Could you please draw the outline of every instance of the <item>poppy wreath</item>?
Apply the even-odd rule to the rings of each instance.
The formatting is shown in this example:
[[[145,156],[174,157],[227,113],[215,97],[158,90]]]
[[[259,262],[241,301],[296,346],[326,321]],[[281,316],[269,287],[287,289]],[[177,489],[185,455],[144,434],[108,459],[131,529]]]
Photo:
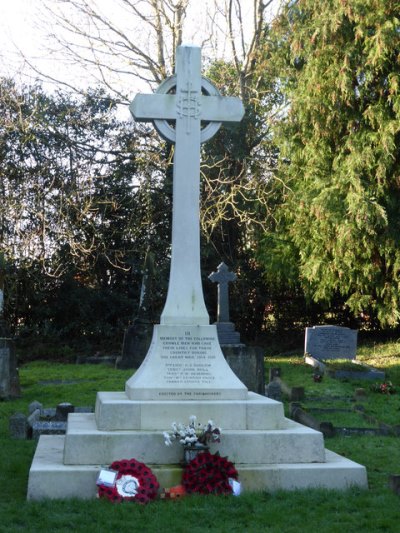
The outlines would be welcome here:
[[[199,454],[186,465],[183,474],[182,483],[187,493],[214,494],[232,494],[232,488],[229,483],[229,478],[238,479],[238,473],[233,464],[228,459],[217,454],[212,454],[208,452],[204,452]]]
[[[145,464],[133,459],[128,460],[122,460],[113,462],[109,468],[118,472],[114,487],[108,487],[104,485],[99,485],[98,494],[100,498],[107,498],[111,501],[116,503],[124,501],[135,501],[143,505],[156,498],[158,492],[159,484],[156,477],[151,470]]]

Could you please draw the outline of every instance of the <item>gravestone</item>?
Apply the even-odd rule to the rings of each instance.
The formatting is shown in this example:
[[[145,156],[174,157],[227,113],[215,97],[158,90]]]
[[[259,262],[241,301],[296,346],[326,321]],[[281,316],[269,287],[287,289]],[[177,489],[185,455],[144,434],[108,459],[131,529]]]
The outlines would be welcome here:
[[[342,379],[373,380],[385,380],[385,372],[369,366],[356,360],[357,341],[357,330],[352,330],[346,327],[330,326],[315,326],[311,328],[306,328],[305,343],[305,362],[317,369],[321,374],[325,373],[333,378]],[[330,368],[329,360],[346,359],[352,363],[354,368]]]
[[[41,403],[36,400],[35,400],[29,404],[28,409],[29,414],[31,414],[37,410],[41,411],[43,408],[43,404]]]
[[[16,398],[21,396],[21,392],[17,364],[17,360],[14,341],[10,337],[9,332],[4,317],[4,280],[5,276],[4,261],[2,254],[0,254],[0,399]]]
[[[21,393],[15,348],[13,340],[8,338],[0,338],[0,399],[7,399],[20,397]]]
[[[23,413],[15,413],[14,415],[10,416],[9,421],[9,428],[10,438],[15,439],[26,440],[27,436],[28,427],[27,418]]]
[[[33,423],[39,421],[41,417],[41,413],[40,409],[36,409],[36,410],[29,414],[29,415],[27,419],[28,427],[31,429],[33,425]]]
[[[61,421],[66,422],[69,414],[74,412],[75,410],[75,406],[68,402],[63,402],[59,404],[58,404],[56,408],[55,419],[57,421]]]
[[[229,271],[229,267],[223,262],[219,264],[216,272],[211,273],[208,277],[212,282],[218,284],[218,296],[217,319],[216,323],[219,341],[221,345],[240,344],[240,333],[236,331],[234,324],[230,321],[229,312],[229,283],[234,281],[237,278],[235,273]]]
[[[266,387],[266,396],[273,399],[277,401],[281,401],[282,397],[282,391],[280,383],[276,380],[275,379],[271,381],[270,381]]]
[[[306,328],[305,341],[305,353],[318,360],[341,359],[347,359],[352,360],[356,358],[357,342],[357,331],[346,327],[333,326],[329,325],[327,326],[317,326]]]
[[[236,375],[249,390],[263,395],[265,391],[264,349],[258,346],[250,346],[240,343],[241,344],[220,345],[224,356],[230,367]]]
[[[116,367],[120,369],[135,368],[139,368],[147,353],[151,342],[153,327],[155,320],[153,309],[152,301],[154,297],[153,290],[153,281],[156,274],[154,267],[154,254],[148,250],[145,258],[139,304],[137,315],[133,321],[132,325],[127,328],[124,335],[122,351],[122,355],[116,359]]]
[[[43,408],[43,405],[37,401],[32,401],[28,407],[28,416],[21,413],[17,413],[9,418],[9,427],[11,437],[15,439],[37,439],[42,435],[57,435],[64,434],[66,430],[68,417],[71,413],[93,413],[93,408],[82,406],[76,407],[72,404],[68,402],[59,403],[56,408]]]
[[[324,449],[323,435],[284,418],[283,404],[249,391],[233,373],[222,354],[215,325],[210,325],[204,301],[200,277],[199,216],[200,143],[209,139],[218,130],[221,121],[239,121],[244,110],[238,99],[222,97],[213,85],[201,75],[200,48],[181,45],[176,53],[176,75],[162,83],[154,95],[137,95],[130,108],[136,120],[153,121],[156,128],[166,139],[175,143],[174,160],[172,246],[170,278],[167,298],[159,324],[154,326],[152,342],[145,359],[137,371],[126,383],[125,392],[97,392],[95,414],[69,414],[66,436],[41,435],[29,474],[28,499],[59,498],[94,498],[96,494],[96,481],[101,466],[120,459],[132,457],[151,466],[162,489],[181,483],[182,469],[179,465],[183,454],[181,446],[165,446],[162,434],[174,420],[185,422],[193,413],[200,420],[213,419],[224,427],[223,439],[209,448],[212,453],[218,451],[236,464],[242,484],[248,491],[324,487],[345,489],[352,485],[366,487],[365,468]]]
[[[235,325],[230,321],[229,304],[229,283],[235,281],[237,277],[235,273],[231,272],[225,263],[221,262],[218,267],[216,272],[211,273],[208,277],[212,282],[218,284],[218,294],[217,321],[215,324],[217,328],[218,338],[224,356],[230,367],[246,387],[250,390],[264,395],[265,389],[264,358],[264,350],[256,346],[247,346],[240,341],[240,333],[235,330]]]
[[[0,252],[0,338],[8,338],[9,336],[4,318],[4,295],[5,269],[5,261],[4,256],[2,252]]]

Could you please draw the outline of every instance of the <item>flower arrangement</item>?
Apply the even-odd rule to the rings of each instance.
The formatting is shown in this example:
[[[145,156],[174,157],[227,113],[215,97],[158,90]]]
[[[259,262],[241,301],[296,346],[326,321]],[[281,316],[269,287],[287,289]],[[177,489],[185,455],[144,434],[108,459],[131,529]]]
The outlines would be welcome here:
[[[193,414],[189,419],[189,424],[187,425],[180,423],[172,422],[172,432],[163,432],[166,446],[170,446],[174,440],[178,440],[180,444],[186,446],[199,447],[206,446],[210,443],[216,442],[220,442],[221,428],[215,426],[213,421],[209,420],[206,425],[201,426],[201,423],[197,423],[197,417]]]
[[[150,469],[145,464],[133,459],[123,460],[113,462],[109,468],[118,472],[114,486],[110,487],[103,484],[99,484],[98,495],[101,498],[108,498],[111,502],[134,501],[143,504],[155,499],[157,495],[159,484],[155,476]]]
[[[208,451],[200,454],[187,465],[184,470],[182,479],[182,483],[187,493],[214,494],[232,494],[232,487],[229,481],[230,479],[237,480],[238,473],[233,463],[226,458],[218,455],[220,454],[210,454]]]
[[[391,381],[390,381],[379,384],[373,384],[370,389],[374,392],[379,392],[386,395],[395,394],[396,390]]]

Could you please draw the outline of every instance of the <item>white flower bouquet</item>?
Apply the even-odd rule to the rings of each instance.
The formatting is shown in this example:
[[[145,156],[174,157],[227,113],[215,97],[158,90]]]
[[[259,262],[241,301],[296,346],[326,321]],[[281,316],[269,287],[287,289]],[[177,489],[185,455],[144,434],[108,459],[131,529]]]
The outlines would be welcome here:
[[[183,446],[188,446],[197,447],[206,446],[210,443],[216,442],[220,442],[221,428],[215,426],[213,421],[209,420],[205,426],[200,423],[197,423],[197,417],[193,414],[189,419],[189,424],[185,425],[181,423],[174,422],[171,424],[172,428],[172,432],[163,432],[166,446],[170,446],[174,440],[178,440]]]

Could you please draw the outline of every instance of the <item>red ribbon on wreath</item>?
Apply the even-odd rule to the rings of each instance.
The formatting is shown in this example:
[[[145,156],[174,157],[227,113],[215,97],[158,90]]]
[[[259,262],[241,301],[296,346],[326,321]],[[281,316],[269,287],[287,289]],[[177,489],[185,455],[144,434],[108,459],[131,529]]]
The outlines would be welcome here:
[[[118,472],[115,485],[111,487],[103,485],[99,485],[98,494],[100,498],[107,498],[114,503],[125,501],[135,501],[143,505],[156,498],[158,492],[159,484],[156,477],[148,466],[134,459],[128,460],[122,460],[113,462],[109,468]]]
[[[182,483],[187,493],[214,494],[232,494],[232,488],[229,482],[230,478],[237,480],[238,473],[233,463],[226,458],[222,457],[218,454],[212,454],[208,452],[204,452],[199,454],[186,465],[183,474]]]

